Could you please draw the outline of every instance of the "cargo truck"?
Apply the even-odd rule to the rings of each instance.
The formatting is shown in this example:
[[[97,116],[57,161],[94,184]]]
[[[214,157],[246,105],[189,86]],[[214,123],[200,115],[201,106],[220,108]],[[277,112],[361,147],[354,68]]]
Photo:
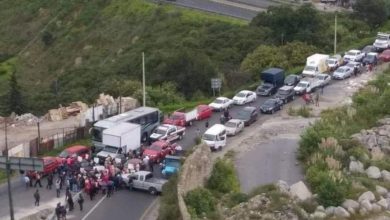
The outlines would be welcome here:
[[[263,84],[259,86],[256,90],[256,94],[260,96],[267,96],[271,95],[275,93],[279,87],[283,86],[284,82],[285,74],[284,70],[279,68],[270,68],[266,70],[262,72],[261,71],[260,77],[263,82]]]
[[[307,58],[306,65],[302,73],[303,76],[315,76],[316,74],[323,73],[327,71],[327,65],[326,61],[329,59],[329,55],[321,54],[315,54],[313,55],[312,55]]]
[[[180,126],[191,126],[194,120],[195,121],[197,118],[198,114],[198,110],[196,108],[188,112],[186,112],[179,110],[173,112],[171,116],[164,120],[164,124],[168,124]]]
[[[124,122],[112,127],[104,130],[103,133],[103,139],[102,137],[104,147],[103,150],[98,153],[97,156],[99,159],[99,163],[103,163],[105,159],[109,156],[112,158],[116,158],[121,159],[123,162],[125,158],[125,154],[129,153],[135,150],[139,150],[141,144],[140,140],[141,128],[139,124],[138,124]]]

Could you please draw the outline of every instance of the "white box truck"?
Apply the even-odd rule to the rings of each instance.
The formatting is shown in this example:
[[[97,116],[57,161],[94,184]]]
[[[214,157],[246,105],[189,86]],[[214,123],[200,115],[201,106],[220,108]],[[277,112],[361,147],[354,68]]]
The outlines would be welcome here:
[[[329,57],[329,55],[321,54],[316,54],[312,55],[307,58],[306,65],[302,73],[303,76],[312,76],[312,77],[319,73],[323,73],[327,71],[327,66],[326,62]]]
[[[124,122],[112,127],[104,130],[103,133],[102,142],[104,146],[103,150],[98,153],[97,156],[99,158],[99,162],[102,163],[109,155],[113,158],[117,158],[122,160],[125,159],[124,154],[140,148],[141,144],[140,139],[141,130],[141,126],[138,124]]]

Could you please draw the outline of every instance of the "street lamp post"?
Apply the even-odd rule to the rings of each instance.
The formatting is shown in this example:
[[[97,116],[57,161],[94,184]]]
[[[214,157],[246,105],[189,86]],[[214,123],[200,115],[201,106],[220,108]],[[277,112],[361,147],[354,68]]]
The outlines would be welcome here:
[[[7,119],[6,117],[4,123],[5,135],[5,139],[6,163],[6,171],[8,190],[9,204],[10,212],[10,216],[11,220],[14,220],[14,215],[13,204],[11,187],[10,180],[10,170],[11,172],[9,158],[8,153],[7,128]]]

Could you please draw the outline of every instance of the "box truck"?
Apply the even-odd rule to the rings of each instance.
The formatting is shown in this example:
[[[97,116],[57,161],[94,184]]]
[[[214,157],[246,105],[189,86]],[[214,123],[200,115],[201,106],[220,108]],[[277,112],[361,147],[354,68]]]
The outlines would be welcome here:
[[[125,158],[125,154],[130,152],[134,150],[138,150],[141,145],[140,137],[141,131],[141,126],[138,124],[124,122],[112,127],[104,130],[103,135],[102,142],[104,146],[103,150],[98,153],[97,156],[101,164],[109,156],[112,158],[117,158],[123,160]]]
[[[312,55],[307,58],[306,65],[302,73],[303,76],[314,76],[319,73],[323,73],[327,71],[327,64],[326,62],[329,57],[329,55],[321,54],[315,54],[313,55]]]

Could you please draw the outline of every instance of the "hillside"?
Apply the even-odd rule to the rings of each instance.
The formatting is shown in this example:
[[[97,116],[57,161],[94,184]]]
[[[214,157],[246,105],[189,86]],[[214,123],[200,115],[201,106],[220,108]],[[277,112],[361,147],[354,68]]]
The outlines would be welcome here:
[[[98,93],[105,92],[115,96],[126,95],[140,97],[141,61],[142,52],[146,53],[146,76],[148,88],[148,105],[161,105],[181,102],[210,96],[210,78],[218,76],[224,79],[223,92],[236,90],[244,85],[253,84],[257,78],[258,71],[268,66],[279,66],[297,71],[304,65],[305,57],[313,52],[331,52],[333,39],[332,35],[333,15],[323,15],[308,6],[301,7],[295,12],[287,6],[273,8],[274,14],[284,15],[279,17],[264,13],[249,25],[240,20],[164,5],[158,5],[141,0],[91,0],[87,1],[67,0],[56,1],[44,0],[2,0],[0,4],[0,81],[0,95],[5,95],[7,91],[7,80],[12,72],[15,71],[26,107],[25,111],[41,114],[50,108],[77,100],[91,102]],[[341,15],[340,20],[340,45],[345,45],[374,36],[365,24],[346,15]],[[282,22],[291,26],[279,26]],[[362,31],[354,33],[358,26]],[[265,58],[261,51],[268,53]],[[259,56],[262,61],[258,64]],[[6,105],[1,102],[0,107]]]

